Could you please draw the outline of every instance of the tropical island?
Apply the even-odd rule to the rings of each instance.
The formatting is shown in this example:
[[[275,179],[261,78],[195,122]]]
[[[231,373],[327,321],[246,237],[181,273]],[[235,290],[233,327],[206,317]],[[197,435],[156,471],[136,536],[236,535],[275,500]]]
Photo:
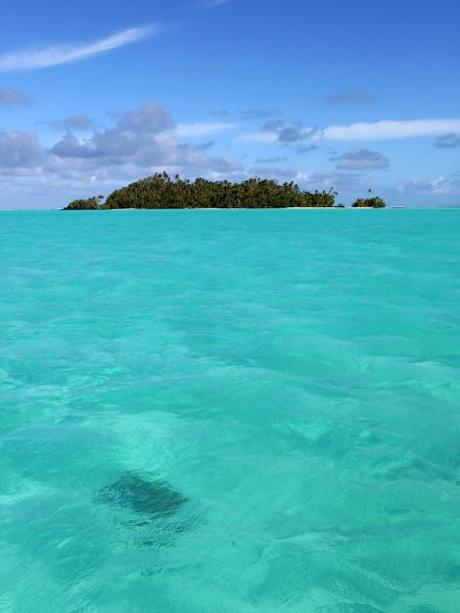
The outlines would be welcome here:
[[[343,205],[335,205],[337,193],[332,189],[312,192],[303,190],[294,182],[286,182],[281,184],[274,180],[253,178],[238,183],[225,180],[215,181],[198,178],[193,181],[180,178],[177,174],[173,179],[165,171],[132,183],[111,193],[106,200],[101,196],[75,200],[68,204],[63,210],[155,209],[258,209],[281,208],[343,208]],[[376,197],[356,200],[353,207],[381,208],[385,206],[384,201]]]
[[[385,201],[381,198],[377,196],[371,196],[372,190],[369,190],[369,197],[365,198],[358,198],[352,205],[353,208],[374,208],[378,209],[387,207]]]

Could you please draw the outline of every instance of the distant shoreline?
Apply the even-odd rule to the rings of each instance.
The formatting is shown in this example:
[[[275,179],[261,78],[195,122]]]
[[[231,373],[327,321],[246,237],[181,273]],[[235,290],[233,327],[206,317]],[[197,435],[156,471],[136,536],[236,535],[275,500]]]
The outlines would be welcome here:
[[[336,210],[340,208],[342,210],[358,210],[358,207],[345,206],[343,209],[340,207],[272,207],[263,209],[259,208],[214,208],[179,208],[157,208],[155,209],[143,208],[100,209],[102,211],[185,211],[199,210],[201,211],[223,211],[238,210],[242,211],[259,210],[266,210],[264,211],[274,210],[278,211],[285,210],[328,210],[332,209]],[[460,204],[456,205],[435,206],[437,205],[425,206],[408,205],[406,206],[387,206],[385,210],[409,210],[420,211],[435,210],[439,211],[444,210],[460,210]],[[25,212],[32,212],[36,213],[45,212],[63,212],[63,208],[56,207],[54,208],[0,208],[0,213]],[[359,207],[359,210],[373,210],[372,207],[368,208]]]
[[[255,210],[259,211],[263,210],[267,211],[272,210],[276,211],[287,210],[328,210],[332,209],[336,210],[340,207],[271,207],[266,209],[254,208],[191,208],[187,209],[183,208],[142,209],[138,208],[110,209],[100,209],[103,211],[191,211],[237,211],[235,210],[246,211]],[[432,206],[389,206],[385,210],[428,211],[445,211],[460,210],[460,203],[459,205],[441,206],[432,205]],[[62,212],[64,208],[0,208],[0,213],[41,213]],[[345,210],[350,211],[359,209],[356,207],[347,206],[340,210]],[[371,208],[364,208],[360,207],[359,210],[374,210]]]
[[[185,207],[177,208],[179,207],[159,208],[161,207],[153,208],[123,208],[99,209],[102,211],[235,211],[240,210],[249,211],[254,210],[258,211],[281,210],[343,210],[346,208],[352,209],[352,207],[324,207],[315,206],[311,207],[268,207],[264,208],[260,207]],[[66,209],[58,209],[62,211]]]

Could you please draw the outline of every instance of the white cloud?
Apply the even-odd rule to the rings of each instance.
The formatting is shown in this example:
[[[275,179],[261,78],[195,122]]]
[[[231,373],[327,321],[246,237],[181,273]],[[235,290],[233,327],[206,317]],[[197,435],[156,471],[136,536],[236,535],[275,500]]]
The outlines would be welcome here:
[[[345,125],[333,125],[320,129],[316,128],[302,127],[297,124],[287,124],[283,122],[272,122],[274,128],[270,129],[265,126],[260,130],[239,135],[236,140],[242,143],[267,144],[280,142],[285,144],[290,142],[330,140],[341,141],[366,140],[384,140],[440,136],[449,133],[460,133],[460,119],[447,119],[395,120],[388,120],[373,122],[361,122]]]
[[[104,129],[93,129],[89,135],[80,138],[70,129],[49,148],[40,142],[37,133],[30,131],[0,131],[0,192],[4,194],[6,187],[13,182],[17,188],[17,199],[34,189],[34,197],[40,198],[55,186],[60,186],[64,203],[72,190],[85,194],[90,191],[108,192],[126,182],[164,170],[172,174],[180,174],[188,177],[203,176],[217,178],[241,171],[241,165],[236,160],[208,155],[206,150],[209,143],[194,145],[183,143],[176,133],[174,122],[167,108],[152,102],[121,115],[113,125]],[[0,206],[7,206],[2,199]],[[73,116],[71,124],[76,122]]]
[[[381,121],[369,123],[363,122],[346,125],[333,125],[325,128],[315,137],[319,139],[332,140],[380,140],[397,139],[432,136],[437,136],[446,133],[460,131],[460,119],[423,119],[419,120],[395,121]]]
[[[41,163],[43,155],[43,149],[40,144],[37,135],[31,131],[23,131],[10,130],[0,132],[0,174],[18,169],[31,168],[35,168]]]
[[[184,138],[202,137],[221,132],[230,130],[235,128],[237,124],[231,123],[193,122],[188,123],[181,123],[177,125],[175,132],[178,137]]]
[[[395,188],[397,192],[415,192],[427,194],[450,194],[452,186],[447,178],[443,176],[439,176],[431,179],[415,179],[399,183]]]
[[[378,152],[365,149],[355,148],[339,156],[331,158],[334,161],[336,161],[336,168],[340,170],[360,170],[383,169],[390,167],[390,160],[385,156]]]
[[[130,44],[146,39],[158,31],[159,27],[150,25],[143,27],[127,29],[89,44],[72,44],[55,46],[39,49],[14,52],[0,55],[0,72],[7,72],[40,69],[72,62],[83,60],[96,55]]]
[[[276,132],[268,131],[260,131],[256,132],[250,132],[243,134],[239,135],[236,139],[237,142],[244,143],[265,144],[269,144],[274,143],[278,141],[278,135]]]

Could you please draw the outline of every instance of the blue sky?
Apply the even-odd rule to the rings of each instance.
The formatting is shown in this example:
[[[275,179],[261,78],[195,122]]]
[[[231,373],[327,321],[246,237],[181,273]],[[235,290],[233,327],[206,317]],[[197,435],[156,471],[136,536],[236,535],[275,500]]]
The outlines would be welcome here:
[[[337,188],[340,201],[348,203],[371,188],[393,204],[424,205],[460,205],[460,38],[458,34],[460,6],[457,0],[386,1],[230,0],[223,1],[189,0],[134,0],[119,5],[108,0],[71,2],[18,0],[2,5],[0,29],[0,208],[47,208],[61,206],[74,197],[109,193],[116,187],[163,169],[175,174],[239,180],[255,175],[295,181],[309,189]]]

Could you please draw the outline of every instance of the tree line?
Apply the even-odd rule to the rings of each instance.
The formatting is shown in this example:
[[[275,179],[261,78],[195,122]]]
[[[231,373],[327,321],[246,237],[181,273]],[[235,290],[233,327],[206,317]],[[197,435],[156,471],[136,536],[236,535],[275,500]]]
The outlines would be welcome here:
[[[202,208],[206,209],[217,208],[231,209],[236,208],[280,208],[297,207],[308,208],[312,207],[331,208],[335,206],[336,193],[333,189],[313,192],[303,190],[294,182],[279,183],[273,180],[254,178],[238,183],[227,181],[210,181],[199,177],[193,181],[181,178],[177,175],[173,178],[164,172],[137,181],[110,194],[106,200],[101,196],[75,200],[66,206],[64,210],[82,210],[133,209],[185,209]]]
[[[358,198],[352,205],[353,208],[385,208],[386,204],[384,200],[376,195],[371,197],[363,198]]]
[[[123,209],[130,208],[153,209],[224,208],[276,208],[299,207],[334,207],[336,193],[332,190],[310,192],[301,190],[294,182],[278,183],[272,180],[255,178],[238,183],[227,181],[211,181],[201,178],[192,181],[178,177],[171,178],[167,173],[158,173],[150,177],[137,181],[110,194],[104,203],[101,196],[75,200],[66,206],[66,210]]]

